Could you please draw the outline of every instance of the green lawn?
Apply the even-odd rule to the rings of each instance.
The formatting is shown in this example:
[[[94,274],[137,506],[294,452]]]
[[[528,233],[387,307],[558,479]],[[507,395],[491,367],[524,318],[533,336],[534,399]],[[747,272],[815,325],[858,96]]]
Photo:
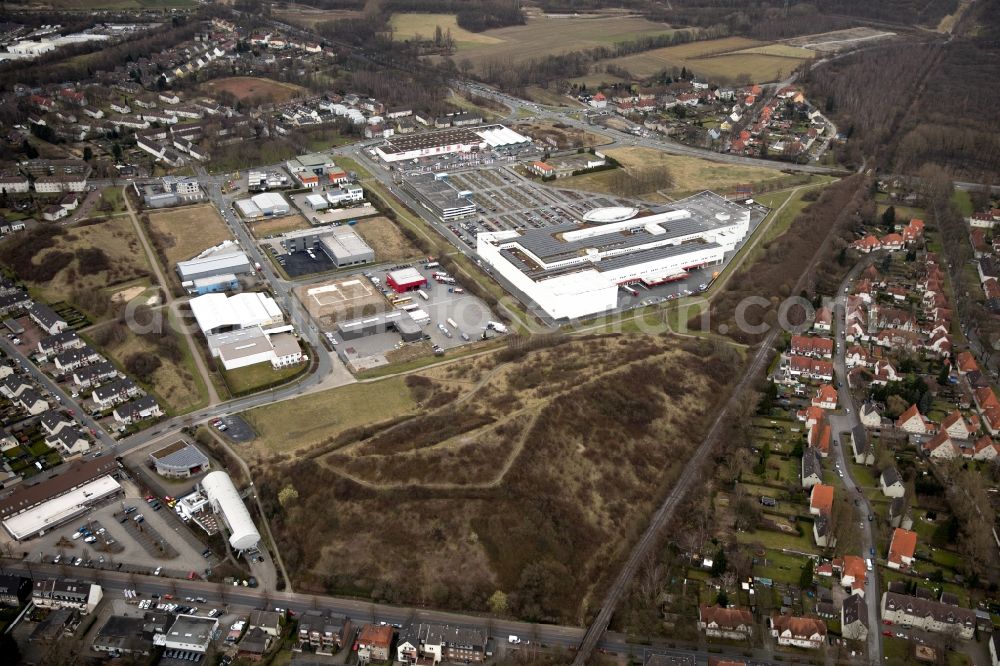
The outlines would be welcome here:
[[[777,582],[798,585],[802,568],[807,560],[804,556],[789,554],[775,550],[769,549],[765,556],[766,564],[761,564],[754,567],[754,575],[769,578]]]
[[[753,533],[741,532],[737,533],[737,539],[740,543],[749,544],[760,544],[766,548],[776,550],[785,549],[798,552],[817,553],[819,549],[813,544],[810,525],[808,530],[803,524],[803,536],[788,535],[770,531],[759,530]]]
[[[108,212],[100,211],[100,204],[98,204],[96,211],[102,214],[113,214],[125,212],[127,209],[125,205],[122,189],[119,187],[106,187],[101,192],[101,199],[102,203],[110,203],[113,208]]]
[[[222,370],[226,383],[233,394],[239,395],[278,383],[283,383],[290,380],[308,368],[308,364],[300,364],[278,369],[274,369],[269,363],[259,363],[234,370]]]
[[[377,423],[412,412],[416,404],[402,377],[393,377],[388,379],[367,383],[359,383],[307,395],[253,409],[243,414],[259,435],[254,444],[272,453],[313,447],[335,437],[346,430],[360,425]]]
[[[974,211],[974,208],[971,199],[970,193],[966,191],[955,190],[952,199],[959,209],[964,217],[970,217]]]

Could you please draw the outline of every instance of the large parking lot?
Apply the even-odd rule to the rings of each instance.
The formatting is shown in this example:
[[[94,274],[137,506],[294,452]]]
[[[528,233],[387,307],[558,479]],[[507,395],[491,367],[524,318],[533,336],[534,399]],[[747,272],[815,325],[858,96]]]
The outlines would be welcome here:
[[[24,543],[34,558],[51,563],[59,555],[60,562],[70,567],[90,565],[97,568],[114,569],[119,567],[123,570],[149,573],[160,569],[163,576],[186,577],[192,571],[203,574],[208,562],[192,536],[183,532],[189,528],[166,506],[155,512],[131,482],[122,482],[126,496],[103,503],[76,519],[42,536]],[[83,537],[72,538],[82,526],[88,526],[96,535],[99,529],[105,529],[94,543],[86,543]],[[122,513],[123,507],[133,506],[137,509],[126,516]],[[143,523],[137,526],[133,517],[142,513]],[[83,561],[78,565],[73,564],[77,557]]]
[[[380,289],[387,298],[402,299],[396,307],[419,309],[427,314],[429,321],[420,323],[427,342],[444,350],[451,349],[481,339],[489,322],[497,319],[482,300],[464,290],[461,283],[447,284],[436,281],[433,276],[435,272],[442,272],[443,268],[428,268],[420,264],[411,265],[427,279],[427,285],[421,289],[427,298],[414,291],[398,294],[386,287],[386,276],[395,267],[384,266],[370,268],[364,275],[378,280]],[[346,340],[332,330],[328,336],[334,341],[342,358],[351,361],[383,357],[387,352],[405,346],[399,334],[389,331],[367,335],[363,337]],[[497,335],[492,330],[487,335]]]

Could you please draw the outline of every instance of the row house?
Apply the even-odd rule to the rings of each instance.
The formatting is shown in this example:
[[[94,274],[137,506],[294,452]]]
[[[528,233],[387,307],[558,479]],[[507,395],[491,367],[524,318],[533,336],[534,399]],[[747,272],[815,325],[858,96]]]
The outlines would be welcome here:
[[[65,414],[59,411],[52,410],[43,414],[39,423],[47,435],[53,435],[59,432],[64,428],[73,427],[75,422]]]
[[[699,609],[698,628],[705,633],[707,637],[722,638],[732,640],[749,640],[752,636],[754,623],[752,614],[748,610],[737,607],[731,607],[725,608],[718,606],[701,605]]]
[[[6,194],[19,193],[27,193],[30,188],[30,184],[29,179],[25,176],[2,176],[0,179],[0,193]]]
[[[88,452],[91,447],[91,443],[82,430],[76,427],[63,428],[57,433],[47,436],[45,440],[48,446],[61,451],[64,456],[69,457],[81,455]]]
[[[34,183],[34,191],[41,193],[76,192],[82,192],[86,190],[87,186],[87,179],[85,176],[72,174],[62,174],[60,175],[42,176],[37,178]]]
[[[314,611],[308,611],[301,616],[298,626],[298,640],[293,647],[294,651],[299,652],[308,647],[311,651],[321,655],[331,655],[349,642],[354,630],[351,618],[339,616],[330,616]]]
[[[829,456],[832,439],[832,428],[830,423],[825,414],[808,431],[808,445],[811,449],[816,451],[824,458]]]
[[[817,337],[797,335],[792,337],[791,342],[791,354],[816,358],[832,358],[834,344],[832,339],[823,337]]]
[[[0,315],[5,316],[28,308],[33,302],[30,296],[24,290],[18,289],[11,293],[0,295]]]
[[[124,425],[128,425],[152,418],[156,418],[163,415],[162,409],[157,402],[152,396],[146,395],[114,408],[113,412],[113,416],[116,422]]]
[[[482,663],[485,657],[486,647],[486,636],[477,629],[469,629],[443,625],[423,624],[412,625],[402,631],[397,646],[397,660],[404,664],[427,664],[434,665],[442,662],[455,663]]]
[[[95,388],[91,396],[95,404],[102,410],[104,410],[125,402],[142,394],[142,390],[138,387],[132,379],[127,377],[104,384]]]
[[[8,399],[12,400],[16,398],[26,391],[32,388],[33,384],[27,380],[19,376],[12,374],[8,374],[0,383],[0,393]]]
[[[812,617],[803,617],[780,615],[773,615],[769,620],[772,637],[776,638],[779,645],[784,646],[790,646],[808,649],[818,649],[822,647],[828,634],[826,624],[820,618]]]
[[[75,610],[83,614],[88,614],[95,609],[103,597],[103,591],[100,585],[68,579],[39,579],[34,582],[32,593],[32,601],[35,606],[45,608],[65,608]]]
[[[30,415],[34,416],[41,414],[49,409],[49,405],[34,388],[30,388],[21,392],[13,401],[18,406]]]
[[[102,356],[88,345],[77,348],[69,349],[56,355],[53,360],[56,369],[61,375],[75,370],[88,364],[104,360]]]
[[[74,330],[68,330],[41,339],[37,344],[37,349],[39,354],[47,358],[71,349],[78,349],[84,347],[86,343]]]
[[[829,361],[803,356],[793,355],[789,357],[788,366],[788,371],[791,376],[817,380],[829,382],[833,380],[833,363]]]
[[[110,361],[101,361],[73,371],[72,379],[75,385],[80,389],[84,389],[99,385],[106,381],[118,377],[118,370]]]
[[[888,591],[883,594],[881,605],[882,621],[912,626],[925,631],[954,634],[964,639],[972,639],[976,625],[974,612],[954,605]]]

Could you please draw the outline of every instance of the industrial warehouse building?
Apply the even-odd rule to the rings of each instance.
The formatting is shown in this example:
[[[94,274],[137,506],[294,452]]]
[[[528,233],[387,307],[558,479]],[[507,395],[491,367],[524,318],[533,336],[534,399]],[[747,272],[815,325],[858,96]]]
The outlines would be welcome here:
[[[372,316],[338,323],[337,331],[344,340],[351,340],[374,334],[393,331],[399,334],[404,341],[409,342],[420,340],[423,336],[423,331],[408,311],[400,310],[392,310],[392,311],[376,314]]]
[[[151,453],[149,457],[157,473],[166,478],[187,478],[201,473],[210,468],[210,461],[199,449],[192,444],[184,440],[179,440],[169,445]]]
[[[458,189],[449,181],[447,173],[422,173],[405,177],[402,185],[404,190],[415,198],[418,202],[443,221],[451,220],[474,215],[476,211],[476,205],[472,198],[472,192]]]
[[[249,220],[286,215],[290,213],[291,209],[289,204],[281,194],[276,192],[264,192],[235,202],[236,208],[243,218]]]
[[[333,263],[338,268],[347,266],[367,264],[374,262],[375,258],[374,250],[350,227],[324,227],[326,228],[299,230],[286,233],[282,237],[289,251],[301,251],[309,249],[320,249]]]
[[[258,326],[266,327],[283,324],[284,316],[280,308],[271,296],[258,292],[247,292],[229,296],[217,293],[207,294],[191,299],[189,305],[202,333],[206,335]]]
[[[501,125],[472,128],[462,127],[432,132],[396,135],[389,138],[386,142],[375,149],[377,155],[384,161],[389,163],[457,153],[466,153],[489,149],[501,151],[520,148],[531,144],[531,139]]]
[[[639,282],[654,284],[681,276],[688,270],[722,263],[726,252],[733,251],[749,232],[750,210],[709,191],[669,204],[667,211],[603,224],[567,224],[538,229],[508,230],[477,234],[477,252],[481,258],[555,319],[582,317],[616,309],[619,286]],[[618,219],[621,209],[616,209],[609,219]]]
[[[209,349],[212,356],[219,359],[227,371],[260,363],[268,362],[276,369],[300,363],[305,359],[298,341],[289,325],[265,330],[261,325],[207,336]]]
[[[395,292],[400,293],[417,290],[427,285],[427,279],[414,268],[410,267],[396,270],[387,274],[387,283]]]
[[[199,279],[220,276],[229,274],[236,275],[252,273],[254,269],[252,264],[246,254],[240,250],[238,245],[232,241],[225,241],[224,243],[206,250],[191,260],[178,262],[176,268],[182,284]]]
[[[250,515],[230,477],[225,471],[214,471],[205,476],[201,483],[201,487],[214,511],[222,516],[223,520],[230,532],[229,542],[233,549],[241,551],[256,547],[260,540],[260,535],[256,528]]]

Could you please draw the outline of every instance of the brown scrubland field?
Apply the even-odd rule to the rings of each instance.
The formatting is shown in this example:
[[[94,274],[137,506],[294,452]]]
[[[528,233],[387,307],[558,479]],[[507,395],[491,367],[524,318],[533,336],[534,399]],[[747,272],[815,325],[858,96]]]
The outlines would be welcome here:
[[[657,336],[602,336],[582,339],[554,338],[522,346],[516,341],[496,353],[441,366],[404,378],[403,388],[417,405],[375,425],[359,425],[313,445],[251,461],[275,535],[298,591],[370,594],[377,600],[484,610],[495,590],[508,593],[510,611],[526,618],[578,622],[600,597],[616,562],[625,555],[698,440],[739,356],[722,344]],[[298,497],[281,505],[277,496],[290,486]]]

